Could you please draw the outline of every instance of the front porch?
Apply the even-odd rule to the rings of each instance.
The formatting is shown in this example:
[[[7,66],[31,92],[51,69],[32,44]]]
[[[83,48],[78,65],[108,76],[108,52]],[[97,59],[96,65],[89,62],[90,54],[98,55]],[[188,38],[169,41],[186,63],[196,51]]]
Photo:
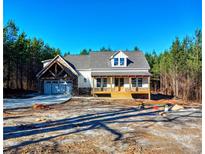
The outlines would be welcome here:
[[[108,95],[113,98],[133,98],[133,95],[146,95],[149,100],[150,98],[150,76],[107,76],[100,76],[102,77],[92,76],[93,84],[92,92],[93,96],[100,95],[98,96],[104,95]]]

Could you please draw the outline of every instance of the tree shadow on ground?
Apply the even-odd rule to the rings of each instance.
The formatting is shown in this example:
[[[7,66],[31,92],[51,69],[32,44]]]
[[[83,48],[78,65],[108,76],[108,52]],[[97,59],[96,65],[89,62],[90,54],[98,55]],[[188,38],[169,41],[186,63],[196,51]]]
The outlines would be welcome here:
[[[175,97],[171,95],[167,95],[158,93],[156,94],[151,94],[151,100],[156,100],[167,99],[171,99]]]
[[[10,150],[14,148],[18,148],[24,146],[56,138],[61,136],[73,134],[90,130],[99,129],[103,129],[109,132],[115,136],[114,142],[123,138],[123,134],[116,129],[109,127],[108,124],[126,123],[153,122],[153,123],[160,122],[171,122],[179,119],[185,117],[191,117],[200,118],[200,116],[193,116],[193,114],[198,112],[193,112],[185,115],[177,114],[173,117],[168,118],[160,117],[158,113],[162,110],[152,110],[149,108],[145,109],[142,111],[136,108],[132,107],[133,108],[127,108],[119,109],[116,111],[100,112],[91,114],[87,114],[74,117],[57,120],[48,122],[36,123],[30,125],[16,126],[10,126],[4,127],[4,140],[34,135],[58,131],[66,131],[60,134],[42,138],[41,139],[25,141],[18,144],[10,147],[5,150]],[[127,118],[136,118],[136,120],[130,120]],[[145,117],[149,117],[149,119],[142,119]]]

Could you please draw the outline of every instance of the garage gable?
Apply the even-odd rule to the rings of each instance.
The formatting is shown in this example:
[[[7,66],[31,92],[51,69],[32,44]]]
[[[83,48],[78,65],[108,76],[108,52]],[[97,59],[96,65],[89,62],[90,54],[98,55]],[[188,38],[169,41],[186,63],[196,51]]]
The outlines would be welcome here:
[[[57,56],[45,67],[35,76],[39,79],[41,78],[48,79],[61,79],[65,78],[69,76],[70,78],[74,78],[79,75],[78,74],[77,71],[70,66],[60,55]]]

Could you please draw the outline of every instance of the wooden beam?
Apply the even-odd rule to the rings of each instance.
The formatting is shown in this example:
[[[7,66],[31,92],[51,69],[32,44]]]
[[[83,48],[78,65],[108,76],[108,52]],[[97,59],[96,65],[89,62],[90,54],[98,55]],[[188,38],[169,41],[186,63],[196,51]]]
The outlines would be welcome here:
[[[50,70],[49,71],[51,74],[52,75],[55,77],[57,76]]]
[[[65,74],[69,74],[72,78],[75,78],[75,74],[74,76],[73,72],[71,72],[69,68],[66,68],[70,71],[69,72],[67,71],[65,66],[57,61],[56,63],[67,73]]]
[[[59,76],[65,71],[63,69],[56,75]]]
[[[57,64],[63,69],[64,69],[63,65],[57,61],[56,60],[56,64]]]
[[[57,64],[55,64],[55,73],[57,76]]]
[[[129,89],[131,92],[131,77],[129,77]]]
[[[93,96],[94,98],[94,93],[95,89],[94,91],[95,88],[94,83],[94,79],[96,78],[92,77],[93,83],[93,90],[92,88]]]

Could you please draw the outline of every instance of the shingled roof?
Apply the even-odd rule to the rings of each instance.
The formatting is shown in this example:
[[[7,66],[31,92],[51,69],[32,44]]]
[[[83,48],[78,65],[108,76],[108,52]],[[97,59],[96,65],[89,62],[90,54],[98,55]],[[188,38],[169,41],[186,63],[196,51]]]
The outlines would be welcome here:
[[[110,61],[110,57],[116,52],[92,52],[90,53],[91,61],[90,65],[91,69],[96,69],[100,68],[109,69],[120,69],[116,67],[112,68]],[[148,63],[143,53],[139,51],[123,51],[128,57],[128,63],[127,67],[124,68],[127,69],[125,68],[141,69],[148,69],[150,68]]]
[[[88,55],[68,55],[63,58],[74,68],[77,69],[102,69],[115,70],[120,68],[116,67],[112,67],[110,62],[110,58],[115,52],[111,51],[108,51],[104,52],[90,52],[90,54]],[[150,69],[149,65],[144,55],[141,51],[123,51],[128,57],[128,63],[127,67],[123,68],[121,67],[120,69],[130,69],[128,68],[135,69]]]
[[[90,69],[90,62],[91,60],[90,55],[68,55],[64,57],[64,58],[67,62],[72,64],[75,69]]]

